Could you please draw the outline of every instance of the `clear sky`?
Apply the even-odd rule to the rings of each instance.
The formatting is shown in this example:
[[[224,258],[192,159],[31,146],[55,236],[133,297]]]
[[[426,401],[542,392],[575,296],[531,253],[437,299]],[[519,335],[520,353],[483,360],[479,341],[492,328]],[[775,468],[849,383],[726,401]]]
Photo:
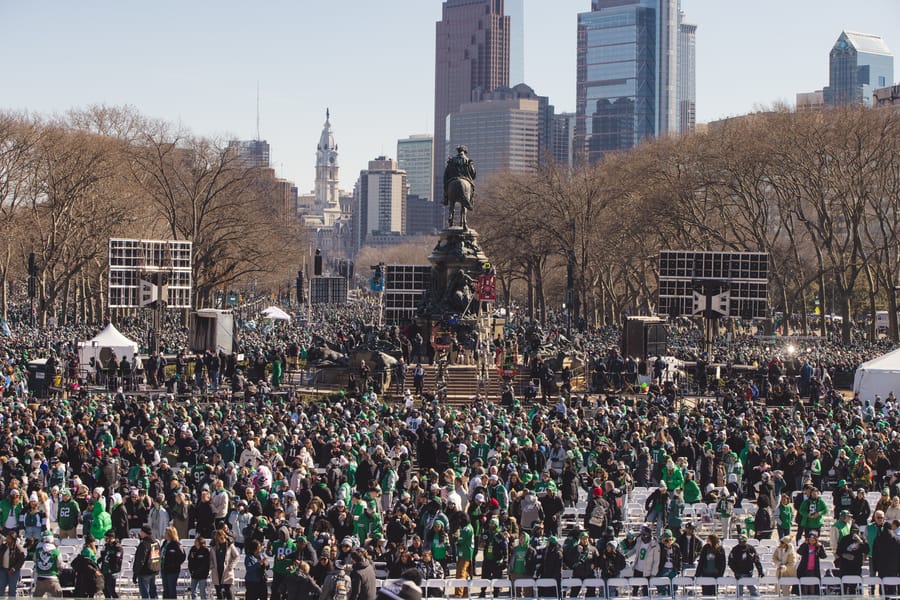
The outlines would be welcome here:
[[[262,2],[226,0],[154,0],[146,3],[115,0],[0,0],[0,56],[5,57],[0,87],[0,109],[53,114],[97,103],[132,106],[144,114],[181,124],[202,135],[248,139],[256,137],[256,89],[260,86],[260,135],[270,143],[273,165],[280,175],[296,181],[302,193],[313,188],[315,151],[327,108],[331,109],[333,128],[340,152],[341,188],[349,191],[367,161],[381,154],[396,156],[396,139],[433,130],[434,50],[435,23],[441,16],[441,0],[273,0]],[[817,90],[827,83],[827,54],[843,28],[881,35],[894,52],[900,52],[900,0],[681,0],[689,22],[697,23],[697,122],[745,113],[781,100],[793,104],[795,92]],[[562,111],[575,111],[576,13],[590,10],[590,0],[525,0],[525,81]]]

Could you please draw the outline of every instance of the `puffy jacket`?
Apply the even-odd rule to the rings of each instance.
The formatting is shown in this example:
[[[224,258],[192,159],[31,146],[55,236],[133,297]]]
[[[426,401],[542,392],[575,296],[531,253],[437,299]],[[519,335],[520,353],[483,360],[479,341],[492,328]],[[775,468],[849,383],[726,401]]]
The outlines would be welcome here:
[[[740,544],[740,543],[732,549],[729,555],[728,564],[736,576],[746,576],[752,574],[755,565],[760,576],[763,575],[762,568],[759,557],[755,549],[751,546],[747,544]]]
[[[185,553],[179,542],[165,541],[161,549],[161,573],[168,574],[179,573],[182,565],[186,558]]]

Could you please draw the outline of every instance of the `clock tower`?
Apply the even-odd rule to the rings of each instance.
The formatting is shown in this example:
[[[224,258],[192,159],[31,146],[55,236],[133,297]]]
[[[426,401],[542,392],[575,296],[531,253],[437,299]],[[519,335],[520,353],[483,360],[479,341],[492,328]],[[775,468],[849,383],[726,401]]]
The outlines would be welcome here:
[[[316,212],[324,217],[324,226],[331,226],[341,215],[339,200],[339,176],[338,153],[330,121],[330,111],[326,109],[326,118],[317,148],[316,158],[315,207]]]

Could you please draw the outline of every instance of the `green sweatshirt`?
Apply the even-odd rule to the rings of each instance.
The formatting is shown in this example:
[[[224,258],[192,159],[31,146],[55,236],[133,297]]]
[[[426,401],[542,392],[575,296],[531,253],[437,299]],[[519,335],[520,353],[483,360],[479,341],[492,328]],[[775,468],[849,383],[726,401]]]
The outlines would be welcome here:
[[[76,528],[80,511],[78,503],[73,500],[66,502],[64,501],[59,504],[57,516],[58,523],[61,530],[72,530]]]

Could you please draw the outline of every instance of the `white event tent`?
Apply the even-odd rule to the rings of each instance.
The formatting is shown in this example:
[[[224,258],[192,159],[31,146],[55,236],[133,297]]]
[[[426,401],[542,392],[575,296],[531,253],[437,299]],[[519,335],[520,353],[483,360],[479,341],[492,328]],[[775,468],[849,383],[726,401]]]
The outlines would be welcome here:
[[[104,362],[109,359],[111,353],[115,353],[119,360],[123,357],[127,357],[131,361],[134,354],[138,353],[138,344],[120,333],[111,323],[90,340],[78,343],[79,349],[79,360],[81,365],[86,366],[92,357],[98,362]]]
[[[884,397],[893,390],[896,395],[900,394],[900,349],[898,349],[861,364],[857,369],[854,377],[853,392],[859,394],[861,400],[873,401],[876,395]]]

